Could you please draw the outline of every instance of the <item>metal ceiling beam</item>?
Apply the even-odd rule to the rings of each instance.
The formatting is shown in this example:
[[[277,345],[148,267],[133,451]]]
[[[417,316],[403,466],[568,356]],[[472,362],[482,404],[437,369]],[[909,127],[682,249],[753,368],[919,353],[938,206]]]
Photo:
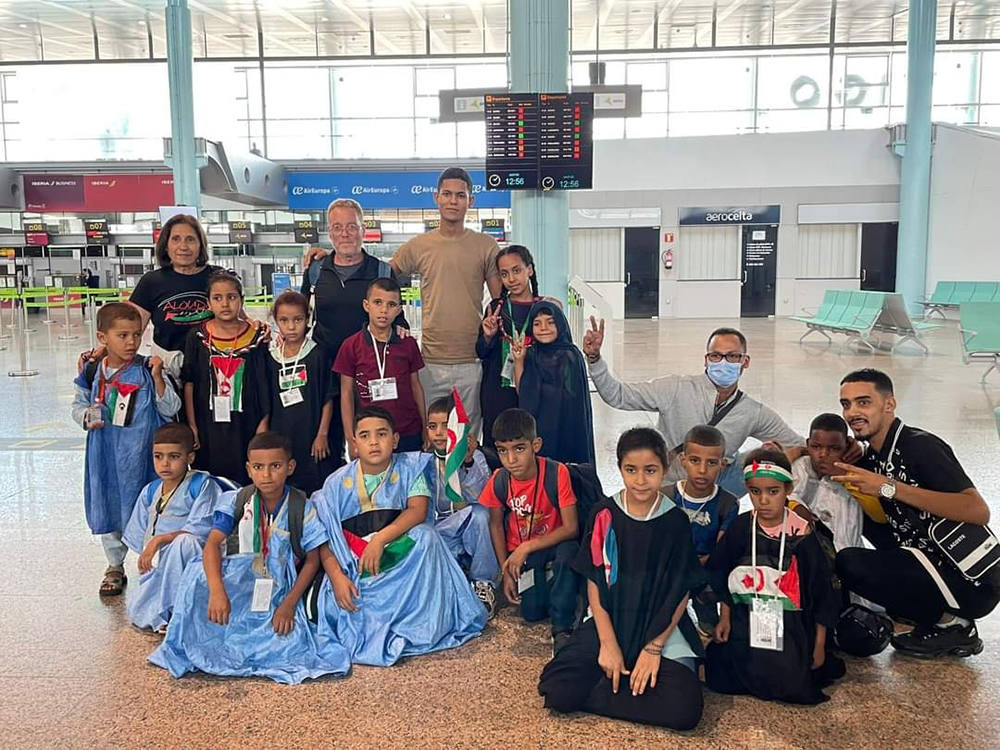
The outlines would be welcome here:
[[[216,10],[196,0],[189,0],[189,4],[191,8],[197,10],[204,15],[210,16],[226,24],[247,32],[256,38],[257,30],[255,26],[241,22],[234,17]],[[275,37],[272,41],[276,45],[281,47],[294,54],[298,52],[299,49]],[[242,51],[242,48],[238,45],[231,44],[220,35],[216,35],[213,39],[218,42]]]
[[[371,25],[343,2],[343,0],[327,0],[328,3],[345,19],[355,24],[359,29],[368,33],[372,32]],[[404,54],[403,50],[396,44],[386,37],[382,36],[380,39],[383,46],[392,52],[400,55]],[[376,53],[372,48],[372,56]]]
[[[613,10],[617,0],[598,0],[598,12],[588,38],[587,46],[594,49],[597,49],[599,41],[598,37],[600,28],[605,25]]]

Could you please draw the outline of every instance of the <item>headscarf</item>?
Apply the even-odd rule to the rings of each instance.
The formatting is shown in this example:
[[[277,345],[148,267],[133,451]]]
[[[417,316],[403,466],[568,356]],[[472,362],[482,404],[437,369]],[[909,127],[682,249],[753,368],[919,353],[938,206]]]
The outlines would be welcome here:
[[[555,322],[558,337],[552,342],[545,345],[534,339],[526,354],[523,374],[519,384],[519,405],[535,417],[539,436],[543,439],[541,455],[563,462],[594,463],[593,419],[587,374],[582,354],[573,343],[567,319],[558,304],[550,300],[541,300],[533,305],[528,315],[526,332],[531,333],[535,317],[542,313],[550,314]]]

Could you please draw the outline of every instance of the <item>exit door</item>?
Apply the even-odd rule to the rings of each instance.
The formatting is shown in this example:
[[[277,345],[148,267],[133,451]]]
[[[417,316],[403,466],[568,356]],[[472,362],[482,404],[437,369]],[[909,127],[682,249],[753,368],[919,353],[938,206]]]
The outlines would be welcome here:
[[[883,223],[866,223],[862,225],[861,246],[861,267],[860,290],[895,292],[898,222],[885,222]]]
[[[659,227],[625,228],[625,318],[650,318],[658,316],[659,306]]]
[[[741,317],[766,317],[775,313],[776,278],[776,257],[778,225],[744,225],[742,229]]]

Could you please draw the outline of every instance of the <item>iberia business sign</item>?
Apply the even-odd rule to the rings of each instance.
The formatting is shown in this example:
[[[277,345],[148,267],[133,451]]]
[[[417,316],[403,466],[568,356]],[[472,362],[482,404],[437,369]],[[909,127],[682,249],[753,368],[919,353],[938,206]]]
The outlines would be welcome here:
[[[334,199],[349,198],[356,200],[366,209],[435,209],[434,195],[440,171],[419,171],[395,172],[360,171],[356,172],[291,172],[287,177],[289,208],[293,210],[324,210]],[[506,191],[487,191],[485,187],[485,170],[469,170],[473,184],[474,206],[481,208],[508,208],[510,204],[510,193]]]
[[[93,175],[27,174],[23,177],[26,209],[34,211],[73,212],[156,211],[160,205],[169,205],[174,202],[173,177],[166,173],[149,174],[109,174]]]

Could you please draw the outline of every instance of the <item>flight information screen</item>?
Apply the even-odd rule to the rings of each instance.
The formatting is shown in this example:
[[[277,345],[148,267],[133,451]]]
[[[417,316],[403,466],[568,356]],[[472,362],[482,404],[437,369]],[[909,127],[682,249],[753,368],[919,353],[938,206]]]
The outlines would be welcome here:
[[[488,94],[485,98],[487,148],[486,166],[487,188],[495,190],[551,190],[588,189],[592,187],[593,137],[593,93],[526,94]]]

